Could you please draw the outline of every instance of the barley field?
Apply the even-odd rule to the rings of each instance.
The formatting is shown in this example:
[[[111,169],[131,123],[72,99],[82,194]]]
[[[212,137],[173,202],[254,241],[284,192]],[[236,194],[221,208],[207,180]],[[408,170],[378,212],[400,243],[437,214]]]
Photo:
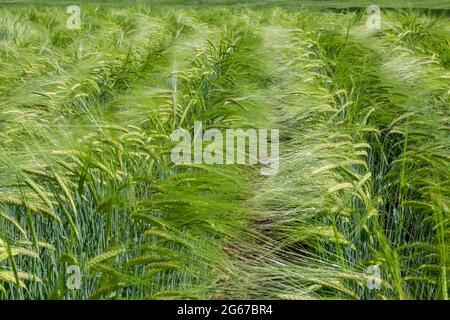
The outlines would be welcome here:
[[[226,1],[222,0],[184,1],[4,1],[0,4],[0,299],[307,299],[448,299],[450,280],[450,1],[378,1],[381,28],[368,28],[368,1]],[[274,128],[279,131],[278,173],[261,176],[261,164],[173,163],[171,133],[180,128],[192,133],[197,121],[207,130]],[[80,6],[80,26],[72,28],[70,5]]]

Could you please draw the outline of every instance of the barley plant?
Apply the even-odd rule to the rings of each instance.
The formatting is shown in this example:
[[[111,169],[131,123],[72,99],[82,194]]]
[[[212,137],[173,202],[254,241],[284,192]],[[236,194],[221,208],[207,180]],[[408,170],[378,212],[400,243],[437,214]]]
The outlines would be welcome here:
[[[440,299],[447,300],[450,282],[450,38],[449,1],[379,1],[381,28],[372,31],[367,25],[366,1],[235,1],[215,0],[193,1],[79,1],[79,27],[69,28],[68,1],[2,1],[0,16],[0,299]],[[172,134],[177,128],[192,133],[200,120],[206,130],[277,128],[280,133],[279,171],[269,176],[260,175],[261,164],[237,164],[175,163],[171,160]]]

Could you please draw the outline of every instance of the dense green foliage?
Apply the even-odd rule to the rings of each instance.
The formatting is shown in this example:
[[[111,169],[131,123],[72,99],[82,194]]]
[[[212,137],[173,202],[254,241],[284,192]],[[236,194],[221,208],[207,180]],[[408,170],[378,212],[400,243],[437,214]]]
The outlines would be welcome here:
[[[65,7],[6,6],[0,9],[0,299],[170,299],[174,298],[339,299],[447,299],[449,286],[450,122],[450,20],[414,10],[383,11],[383,30],[367,31],[364,10],[348,12],[282,9],[268,4],[259,7],[113,6],[82,5],[82,29],[67,30]],[[279,128],[281,136],[280,171],[276,176],[262,177],[256,165],[174,165],[170,159],[170,135],[177,127],[193,131],[194,121],[202,121],[206,128]],[[80,290],[70,290],[66,285],[69,265],[80,266],[83,278]],[[381,269],[381,286],[374,291],[367,287],[369,265]]]

